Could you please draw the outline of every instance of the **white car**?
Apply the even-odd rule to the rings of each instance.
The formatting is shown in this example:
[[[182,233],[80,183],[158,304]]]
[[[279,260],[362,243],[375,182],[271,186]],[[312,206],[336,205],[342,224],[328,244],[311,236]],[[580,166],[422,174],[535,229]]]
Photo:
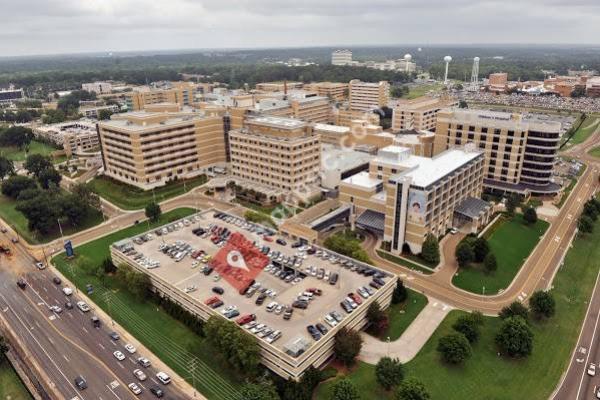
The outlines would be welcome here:
[[[62,310],[59,306],[53,305],[54,306],[50,306],[50,310],[57,314],[59,314],[63,311]]]
[[[157,379],[163,384],[166,385],[170,383],[171,381],[171,377],[170,379],[169,375],[164,372],[161,371],[156,374]]]
[[[73,294],[73,289],[71,289],[71,288],[67,286],[63,288],[62,291],[66,296],[69,296]]]
[[[595,376],[596,374],[596,365],[594,363],[590,363],[587,370],[587,374],[590,376]]]
[[[128,386],[128,387],[134,394],[138,395],[142,393],[142,389],[135,383],[130,383]]]
[[[192,286],[187,286],[184,290],[185,293],[191,293],[197,290],[197,287],[194,285],[190,285]]]
[[[81,311],[85,313],[90,311],[90,307],[84,302],[83,301],[79,301],[78,303],[77,301],[77,306]]]
[[[47,267],[41,262],[36,262],[35,264],[38,269],[41,270],[45,269]]]
[[[140,369],[135,369],[133,372],[133,373],[140,381],[144,381],[147,379],[147,375]]]
[[[116,359],[120,361],[123,361],[125,359],[125,355],[120,351],[115,351],[113,354]]]
[[[136,352],[136,348],[132,345],[131,344],[127,344],[124,346],[127,351],[131,354],[134,354]]]

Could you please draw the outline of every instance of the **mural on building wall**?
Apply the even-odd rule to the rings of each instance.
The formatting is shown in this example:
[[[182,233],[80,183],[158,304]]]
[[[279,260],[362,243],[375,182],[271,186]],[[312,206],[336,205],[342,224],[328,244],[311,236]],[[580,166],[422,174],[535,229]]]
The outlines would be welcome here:
[[[410,223],[418,224],[423,225],[425,221],[426,205],[426,195],[423,191],[409,190],[408,203],[408,213],[407,218]]]

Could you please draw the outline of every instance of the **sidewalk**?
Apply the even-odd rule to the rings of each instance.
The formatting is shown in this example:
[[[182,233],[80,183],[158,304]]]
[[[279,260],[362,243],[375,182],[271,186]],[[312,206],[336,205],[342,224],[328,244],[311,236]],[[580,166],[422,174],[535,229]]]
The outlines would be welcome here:
[[[363,344],[361,352],[358,358],[363,361],[375,365],[383,356],[388,356],[392,358],[398,358],[400,362],[405,363],[413,359],[425,344],[446,316],[453,308],[433,298],[429,298],[428,304],[406,330],[398,340],[388,343],[380,340],[372,336],[362,332]]]

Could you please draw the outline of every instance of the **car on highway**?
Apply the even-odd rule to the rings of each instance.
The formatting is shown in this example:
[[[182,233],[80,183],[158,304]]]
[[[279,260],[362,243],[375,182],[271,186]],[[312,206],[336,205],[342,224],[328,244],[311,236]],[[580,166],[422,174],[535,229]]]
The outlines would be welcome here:
[[[598,386],[595,393],[596,397],[596,398],[600,399],[600,385],[599,388]]]
[[[101,323],[100,319],[96,316],[93,316],[91,319],[92,325],[96,328],[100,328],[101,324]]]
[[[75,383],[79,390],[84,390],[88,387],[87,382],[82,376],[77,376],[74,380]]]
[[[53,283],[57,284],[55,285],[60,285],[62,282],[62,280],[58,277],[54,277],[53,279]]]
[[[76,303],[78,308],[83,312],[88,312],[91,310],[89,306],[84,302],[83,301],[79,301]]]
[[[166,385],[170,383],[171,381],[171,379],[169,375],[164,372],[161,371],[156,374],[156,378],[163,384]]]
[[[142,366],[142,367],[147,368],[151,366],[151,362],[146,358],[144,357],[140,357],[137,359],[137,363]]]
[[[63,288],[62,291],[66,296],[71,296],[73,293],[73,289],[67,286]]]
[[[73,305],[70,301],[66,301],[68,302],[65,302],[65,308],[69,310],[73,309]]]
[[[22,278],[21,278],[17,280],[17,286],[23,290],[25,289],[27,285],[24,279]]]
[[[128,386],[128,387],[134,394],[138,395],[142,393],[142,389],[135,383],[130,383]]]
[[[158,398],[162,398],[164,395],[164,391],[158,387],[152,386],[151,388],[150,386],[150,391],[154,396]]]
[[[587,370],[587,374],[590,376],[595,376],[596,374],[596,365],[594,363],[590,363]]]
[[[116,359],[120,361],[122,361],[126,358],[124,354],[120,351],[116,350],[113,354]]]
[[[144,381],[147,379],[147,375],[140,369],[135,369],[133,372],[134,376],[136,376],[140,381]]]
[[[42,270],[46,268],[46,266],[41,262],[36,262],[35,265],[39,270]]]
[[[116,341],[120,339],[120,335],[116,332],[112,331],[114,332],[109,333],[110,338],[114,341]]]
[[[56,305],[52,305],[54,306],[50,306],[50,310],[57,314],[63,313],[62,312],[62,308]]]
[[[136,348],[132,345],[131,344],[127,344],[124,346],[127,351],[131,354],[134,354],[136,352]]]

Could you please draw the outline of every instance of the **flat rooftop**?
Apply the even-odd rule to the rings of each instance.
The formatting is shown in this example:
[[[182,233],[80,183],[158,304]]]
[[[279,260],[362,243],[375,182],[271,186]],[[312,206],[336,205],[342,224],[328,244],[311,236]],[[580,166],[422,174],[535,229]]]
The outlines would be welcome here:
[[[260,124],[284,129],[295,129],[303,127],[307,125],[307,123],[301,120],[290,118],[271,116],[265,115],[267,116],[259,116],[249,119],[248,123]]]
[[[467,151],[460,149],[450,149],[432,158],[413,156],[410,157],[417,167],[404,175],[413,178],[412,185],[422,187],[426,187],[447,175],[481,155],[482,153],[478,151]]]
[[[203,112],[174,112],[170,113],[143,111],[134,111],[122,114],[118,114],[116,118],[100,122],[99,125],[102,127],[111,127],[118,128],[122,130],[128,130],[133,132],[146,130],[151,128],[155,128],[169,126],[173,126],[192,121],[205,119],[208,116]],[[160,118],[160,122],[156,122],[156,118]]]
[[[317,256],[322,249],[314,247],[318,252],[312,255],[297,248],[291,248],[292,242],[286,239],[287,243],[283,245],[276,242],[277,236],[272,236],[267,241],[264,235],[249,231],[246,226],[262,229],[266,229],[254,224],[247,223],[241,218],[229,215],[229,222],[215,217],[219,211],[209,210],[194,215],[181,220],[181,226],[169,233],[158,236],[155,229],[150,232],[155,236],[150,241],[134,243],[134,238],[122,240],[118,244],[132,243],[135,251],[142,254],[149,259],[160,262],[160,267],[152,269],[145,269],[149,275],[159,278],[181,291],[194,302],[202,302],[215,295],[211,288],[220,287],[225,291],[219,297],[225,304],[215,310],[216,314],[228,306],[236,306],[241,316],[255,313],[258,324],[266,324],[270,329],[282,331],[282,337],[271,345],[283,351],[286,344],[299,336],[303,336],[310,345],[316,343],[307,332],[306,326],[321,323],[326,326],[331,334],[331,327],[325,323],[324,317],[328,312],[336,311],[345,318],[348,314],[340,307],[340,302],[351,292],[356,292],[359,286],[368,286],[372,279],[345,267],[339,262]],[[275,296],[266,298],[263,304],[259,306],[255,304],[258,293],[249,298],[239,293],[238,288],[228,275],[216,280],[217,270],[207,276],[202,271],[203,267],[212,263],[195,262],[189,255],[177,262],[168,255],[159,250],[159,246],[180,243],[189,244],[193,251],[201,250],[215,260],[220,260],[222,256],[219,252],[227,249],[228,243],[223,248],[213,243],[210,235],[204,238],[194,234],[192,230],[200,227],[208,230],[212,226],[225,227],[234,234],[240,234],[251,243],[255,242],[260,246],[266,245],[273,251],[279,252],[284,257],[299,257],[301,266],[294,268],[285,268],[289,271],[296,271],[295,276],[303,278],[296,283],[287,283],[263,268],[254,279],[261,284],[261,288],[267,288],[276,292]],[[267,312],[266,308],[269,303],[276,302],[281,305],[290,306],[300,293],[310,288],[322,289],[322,296],[314,296],[306,310],[295,308],[290,320],[283,320],[283,313]],[[306,272],[311,266],[340,274],[337,283],[333,285]],[[350,260],[327,250],[328,254],[339,260]],[[387,283],[393,275],[383,271]],[[131,262],[135,263],[132,256],[126,256]],[[278,266],[276,259],[269,262]],[[172,226],[179,223],[174,222],[164,226]],[[366,265],[355,261],[355,265]],[[368,266],[377,272],[376,267]],[[365,303],[357,307],[366,307]]]
[[[331,145],[322,144],[321,166],[322,170],[326,171],[333,170],[345,171],[367,163],[374,157],[364,152],[360,152],[348,149],[337,148]]]
[[[382,180],[376,179],[370,177],[369,172],[365,171],[362,171],[343,180],[343,183],[361,187],[364,188],[373,188],[382,183]]]

